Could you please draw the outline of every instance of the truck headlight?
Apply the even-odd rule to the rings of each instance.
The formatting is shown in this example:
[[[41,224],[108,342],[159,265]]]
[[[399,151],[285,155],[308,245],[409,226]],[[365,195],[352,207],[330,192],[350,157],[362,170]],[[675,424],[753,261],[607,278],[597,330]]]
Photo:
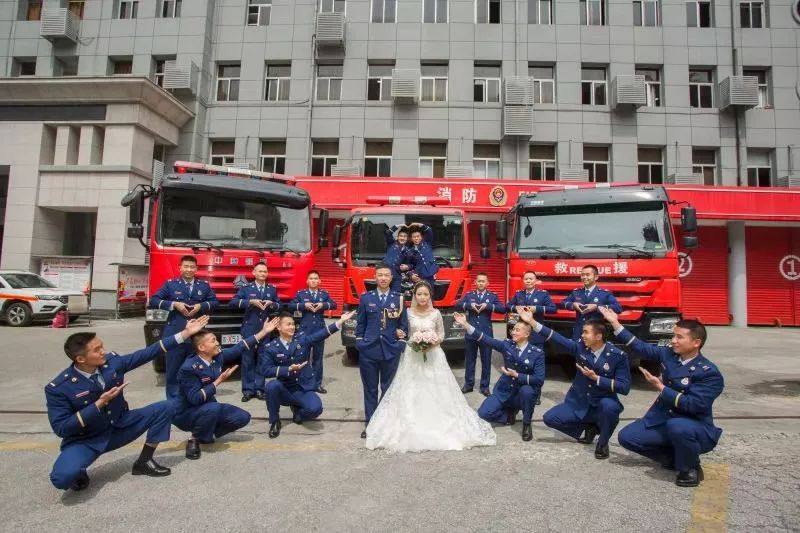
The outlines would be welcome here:
[[[649,328],[649,333],[660,334],[671,334],[676,323],[677,323],[678,319],[677,317],[669,317],[667,318],[656,318],[651,320]]]
[[[147,322],[166,322],[170,311],[159,309],[147,309],[145,318]]]

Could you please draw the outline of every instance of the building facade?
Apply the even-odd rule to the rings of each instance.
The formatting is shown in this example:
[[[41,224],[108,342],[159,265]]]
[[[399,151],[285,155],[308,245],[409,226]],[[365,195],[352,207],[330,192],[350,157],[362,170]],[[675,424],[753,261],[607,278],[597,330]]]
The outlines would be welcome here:
[[[114,194],[151,177],[154,161],[194,160],[299,175],[434,176],[726,185],[776,186],[800,184],[800,15],[790,0],[290,0],[43,0],[0,0],[0,27],[10,38],[0,41],[0,61],[5,77],[0,94],[0,130],[7,141],[0,148],[0,167],[8,182],[1,267],[34,268],[36,257],[57,253],[95,257],[92,290],[105,295],[115,290],[113,269],[104,265],[143,260],[138,243],[124,237],[124,210],[105,196],[114,218],[107,226],[101,215],[102,201],[54,198],[47,190],[54,172],[81,177],[81,185],[66,176],[57,187],[107,188],[106,171],[121,177]],[[96,235],[92,249],[63,249],[65,219]],[[35,108],[64,104],[60,113],[41,115]],[[108,105],[102,114],[83,114],[92,105]],[[158,128],[146,122],[163,112],[167,117]]]

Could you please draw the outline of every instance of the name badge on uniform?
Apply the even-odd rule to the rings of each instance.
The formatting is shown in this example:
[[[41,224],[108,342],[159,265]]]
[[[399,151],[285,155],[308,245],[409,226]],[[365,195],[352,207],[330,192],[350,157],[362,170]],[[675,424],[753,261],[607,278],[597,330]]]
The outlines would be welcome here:
[[[681,381],[681,384],[685,386],[689,384],[689,379],[688,377],[684,377]]]
[[[606,371],[609,371],[610,369],[610,367],[608,363],[607,362],[603,365],[603,369]]]
[[[199,290],[198,293],[199,296],[202,296],[203,294],[203,292]]]
[[[89,394],[91,392],[87,390],[88,391],[79,392],[81,393],[76,394],[75,398],[80,398]]]
[[[596,296],[593,301],[596,303],[600,302],[599,301],[599,300]]]
[[[538,303],[538,299],[536,298],[534,298],[533,302],[536,303]]]

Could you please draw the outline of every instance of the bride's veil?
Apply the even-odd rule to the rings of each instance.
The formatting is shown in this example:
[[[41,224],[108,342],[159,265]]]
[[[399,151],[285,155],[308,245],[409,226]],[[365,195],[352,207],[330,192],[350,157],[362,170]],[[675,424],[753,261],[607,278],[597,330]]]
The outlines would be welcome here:
[[[426,314],[434,309],[433,302],[433,291],[430,285],[425,281],[419,281],[414,285],[412,294],[411,307],[411,311],[421,312],[422,314]],[[430,298],[426,306],[422,306],[421,307],[416,297],[417,289],[421,286],[427,287],[430,295]]]

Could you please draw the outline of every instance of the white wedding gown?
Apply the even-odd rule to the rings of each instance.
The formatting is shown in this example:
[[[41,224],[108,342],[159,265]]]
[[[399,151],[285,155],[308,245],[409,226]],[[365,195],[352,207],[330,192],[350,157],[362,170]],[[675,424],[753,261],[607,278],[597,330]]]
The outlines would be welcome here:
[[[397,372],[391,386],[380,402],[367,428],[366,446],[370,449],[381,448],[400,452],[431,450],[461,450],[477,446],[496,445],[496,435],[490,424],[479,418],[477,414],[468,404],[448,364],[443,350],[437,346],[427,352],[427,361],[423,360],[423,355],[407,347],[401,358]],[[424,316],[414,315],[409,308],[409,338],[417,331],[434,330],[441,339],[445,335],[440,311],[434,309]]]

